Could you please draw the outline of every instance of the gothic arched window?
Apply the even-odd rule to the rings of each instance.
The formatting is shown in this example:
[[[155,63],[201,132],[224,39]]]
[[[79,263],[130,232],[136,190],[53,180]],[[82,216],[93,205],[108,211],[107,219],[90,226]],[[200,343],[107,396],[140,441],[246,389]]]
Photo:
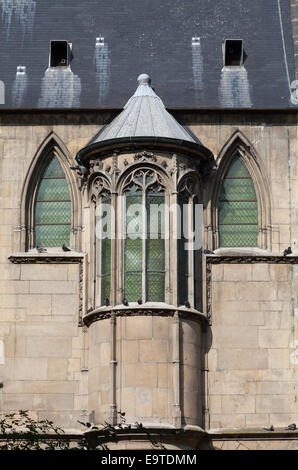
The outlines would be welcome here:
[[[64,244],[69,246],[70,240],[71,218],[71,199],[68,184],[64,173],[56,157],[52,156],[46,168],[41,176],[36,194],[34,208],[34,242],[35,246],[48,247],[58,247]]]
[[[233,159],[227,171],[221,184],[218,207],[219,246],[223,247],[258,247],[258,204],[254,184],[249,172],[240,156],[236,155]]]
[[[124,294],[128,301],[132,302],[141,301],[163,302],[165,298],[165,238],[164,234],[165,218],[164,204],[165,200],[165,191],[160,176],[151,169],[137,169],[129,176],[124,187],[125,201],[125,231],[124,254]]]

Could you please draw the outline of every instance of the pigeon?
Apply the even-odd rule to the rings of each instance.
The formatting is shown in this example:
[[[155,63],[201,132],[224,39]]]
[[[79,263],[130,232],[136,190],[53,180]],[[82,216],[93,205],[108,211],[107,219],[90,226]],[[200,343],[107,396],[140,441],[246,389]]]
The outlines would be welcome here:
[[[270,431],[274,431],[274,429],[273,425],[269,425],[271,426],[264,427],[265,430]]]
[[[137,303],[140,305],[142,304],[142,299],[138,299]]]
[[[292,252],[291,247],[288,247],[288,248],[284,250],[283,255],[284,256],[288,256],[286,255],[292,254]]]
[[[207,249],[204,249],[204,253],[205,255],[208,254],[216,254],[212,251]]]
[[[106,298],[105,301],[105,306],[109,306],[110,303],[108,298]]]
[[[39,253],[43,253],[47,252],[47,249],[37,246],[36,247],[36,248],[38,252]]]
[[[69,249],[64,243],[62,246],[62,250],[65,252],[67,252],[71,251],[70,247]]]
[[[288,430],[296,430],[297,428],[296,424],[294,423],[292,424],[291,424],[284,429]]]
[[[191,306],[189,302],[190,301],[186,301],[185,300],[184,305],[186,308],[191,308]]]
[[[128,306],[129,304],[127,299],[125,298],[124,298],[122,303],[124,304],[122,305]]]

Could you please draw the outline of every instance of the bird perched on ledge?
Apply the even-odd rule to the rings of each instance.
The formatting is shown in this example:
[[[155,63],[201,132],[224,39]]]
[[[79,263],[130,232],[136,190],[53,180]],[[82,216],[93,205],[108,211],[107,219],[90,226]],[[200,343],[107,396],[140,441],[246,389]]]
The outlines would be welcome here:
[[[275,426],[272,425],[264,427],[265,430],[270,431],[274,431],[274,427]]]
[[[288,430],[296,430],[297,428],[296,424],[294,423],[292,424],[291,424],[284,429]]]
[[[47,251],[47,249],[45,248],[41,248],[43,247],[36,246],[36,250],[37,248],[38,253],[46,253]]]
[[[71,251],[70,247],[69,249],[64,243],[62,246],[62,250],[65,252],[67,252]]]
[[[288,248],[284,250],[283,255],[284,256],[286,256],[292,254],[292,252],[291,247],[288,247]]]

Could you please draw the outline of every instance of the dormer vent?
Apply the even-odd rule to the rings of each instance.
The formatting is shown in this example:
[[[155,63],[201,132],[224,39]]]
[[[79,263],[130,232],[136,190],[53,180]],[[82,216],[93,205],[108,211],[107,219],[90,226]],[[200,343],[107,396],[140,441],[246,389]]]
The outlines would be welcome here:
[[[70,55],[70,44],[65,40],[55,40],[50,42],[50,67],[65,67],[69,65],[71,53]]]
[[[243,64],[243,41],[240,39],[226,39],[223,44],[224,66],[242,66]]]

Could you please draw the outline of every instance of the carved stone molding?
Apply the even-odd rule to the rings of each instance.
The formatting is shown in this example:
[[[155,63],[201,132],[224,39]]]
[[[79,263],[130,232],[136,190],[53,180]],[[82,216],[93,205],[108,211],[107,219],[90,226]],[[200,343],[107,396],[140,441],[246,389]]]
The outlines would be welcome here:
[[[192,320],[201,323],[206,321],[206,317],[202,313],[188,310],[178,309],[172,308],[174,309],[163,309],[159,307],[153,308],[131,308],[127,307],[126,309],[120,309],[114,308],[103,310],[95,310],[87,314],[83,319],[83,323],[89,327],[94,322],[103,320],[110,319],[113,314],[117,317],[145,316],[152,316],[173,317],[178,310],[179,314],[179,318],[182,319]]]
[[[134,161],[137,162],[144,162],[148,161],[156,163],[158,160],[155,154],[154,154],[150,152],[143,151],[138,153],[134,156]]]

